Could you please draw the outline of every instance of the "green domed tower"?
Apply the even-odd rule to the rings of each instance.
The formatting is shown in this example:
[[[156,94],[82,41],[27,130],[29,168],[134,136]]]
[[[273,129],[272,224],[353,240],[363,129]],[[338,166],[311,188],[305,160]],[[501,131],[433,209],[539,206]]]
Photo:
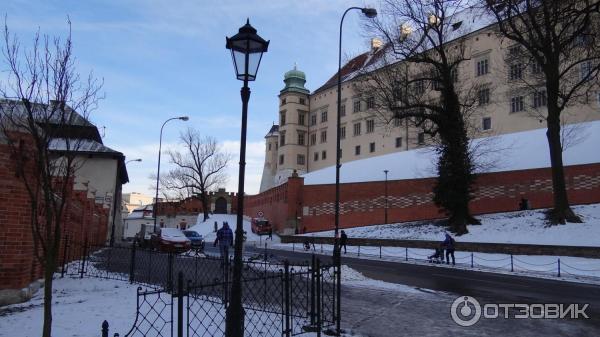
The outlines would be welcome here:
[[[284,74],[284,79],[285,87],[280,91],[279,98],[279,125],[278,129],[277,154],[274,165],[276,167],[274,176],[272,178],[272,184],[261,182],[261,191],[264,187],[271,186],[276,186],[286,181],[289,176],[295,171],[301,174],[307,172],[308,126],[308,122],[310,108],[309,103],[309,97],[310,91],[304,87],[306,80],[305,72],[299,71],[295,65],[294,68]],[[263,180],[268,179],[263,173]]]

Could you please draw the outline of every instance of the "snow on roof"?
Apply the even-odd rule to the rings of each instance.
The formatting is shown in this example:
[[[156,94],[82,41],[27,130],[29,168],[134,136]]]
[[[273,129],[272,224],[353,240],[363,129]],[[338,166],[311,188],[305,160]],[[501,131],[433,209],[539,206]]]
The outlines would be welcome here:
[[[87,153],[91,152],[98,153],[103,153],[122,154],[100,143],[90,139],[71,139],[57,138],[51,140],[49,147],[50,150],[59,151],[66,151],[83,152]]]
[[[458,10],[452,14],[447,16],[445,27],[446,32],[445,44],[484,28],[495,24],[495,18],[479,6],[472,6]],[[341,67],[340,71],[342,83],[351,80],[363,74],[371,72],[386,66],[386,65],[402,61],[398,54],[395,53],[390,43],[386,43],[383,47],[375,50],[370,50],[353,58]],[[331,78],[313,92],[314,94],[331,87],[337,84],[337,71]]]
[[[471,140],[471,147],[486,148],[478,158],[480,162],[493,163],[493,167],[478,170],[480,173],[487,172],[499,172],[551,167],[545,128]],[[407,151],[404,151],[343,163],[340,170],[340,183],[379,181],[385,178],[383,170],[389,170],[388,179],[393,180],[428,178],[437,176],[435,169],[436,156],[431,147]],[[571,144],[563,153],[564,166],[600,163],[600,152],[597,148],[600,143],[600,121],[589,122],[569,125],[568,128],[575,128],[577,134],[584,135]],[[335,165],[312,172],[303,175],[305,185],[330,184],[335,183]]]

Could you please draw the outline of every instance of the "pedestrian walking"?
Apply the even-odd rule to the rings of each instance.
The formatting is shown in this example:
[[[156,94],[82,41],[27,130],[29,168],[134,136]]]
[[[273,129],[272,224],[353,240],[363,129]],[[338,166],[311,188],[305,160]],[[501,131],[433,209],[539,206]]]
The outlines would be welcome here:
[[[233,233],[229,226],[227,222],[224,222],[222,227],[217,232],[216,238],[214,242],[213,246],[219,246],[219,250],[221,255],[222,260],[222,266],[228,263],[229,255],[229,248],[233,246]]]
[[[271,241],[273,240],[272,235],[272,228],[270,228],[268,234],[268,239],[272,240]]]
[[[342,247],[344,248],[344,254],[346,254],[347,250],[347,246],[346,248],[347,243],[347,239],[348,239],[347,235],[344,230],[341,231],[340,242],[340,252]]]
[[[445,235],[445,239],[443,243],[443,245],[446,251],[445,256],[446,254],[446,263],[449,264],[450,262],[450,255],[452,258],[452,265],[455,265],[455,254],[454,256],[455,248],[455,241],[447,232]]]

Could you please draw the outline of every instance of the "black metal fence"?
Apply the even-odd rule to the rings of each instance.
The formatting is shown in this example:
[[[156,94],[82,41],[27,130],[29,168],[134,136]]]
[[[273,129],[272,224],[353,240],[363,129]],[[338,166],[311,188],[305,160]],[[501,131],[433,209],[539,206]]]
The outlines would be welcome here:
[[[126,281],[144,286],[138,288],[136,318],[131,329],[125,336],[168,336],[187,337],[223,336],[225,332],[225,319],[230,297],[232,267],[231,260],[205,256],[192,256],[173,254],[131,247],[110,247],[71,243],[67,245],[62,274],[74,277],[96,277]],[[337,288],[335,280],[338,270],[332,265],[321,264],[320,260],[314,256],[304,264],[291,265],[287,262],[279,263],[244,261],[242,280],[245,336],[293,336],[313,331],[320,335],[323,330],[334,325],[338,319],[335,309]],[[108,336],[108,324],[106,324],[106,336]],[[66,263],[70,259],[75,262]]]

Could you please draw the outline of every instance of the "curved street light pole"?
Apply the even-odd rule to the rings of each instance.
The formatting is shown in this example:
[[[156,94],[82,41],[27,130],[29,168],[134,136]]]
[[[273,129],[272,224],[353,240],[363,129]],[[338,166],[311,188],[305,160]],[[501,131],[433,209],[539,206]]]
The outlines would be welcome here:
[[[156,212],[158,201],[159,188],[160,172],[161,155],[162,141],[162,135],[164,126],[170,121],[177,119],[184,121],[190,120],[188,116],[181,116],[179,117],[175,117],[167,119],[162,125],[160,131],[159,143],[158,160],[157,174],[156,183],[156,187],[155,198],[153,208],[153,213],[154,223],[153,230],[156,234],[157,216]]]
[[[349,11],[354,10],[359,10],[368,17],[371,18],[375,17],[377,14],[376,10],[371,8],[351,7],[346,9],[342,16],[339,27],[338,61],[337,84],[337,109],[336,132],[336,171],[335,194],[335,216],[334,225],[335,223],[334,248],[333,257],[338,269],[337,278],[337,310],[336,331],[339,336],[340,332],[340,321],[341,309],[340,305],[341,299],[341,274],[339,273],[341,265],[341,259],[339,243],[339,224],[340,202],[340,159],[341,137],[340,133],[341,125],[341,116],[340,112],[341,108],[341,86],[342,80],[341,76],[342,48],[342,35],[344,18]]]

